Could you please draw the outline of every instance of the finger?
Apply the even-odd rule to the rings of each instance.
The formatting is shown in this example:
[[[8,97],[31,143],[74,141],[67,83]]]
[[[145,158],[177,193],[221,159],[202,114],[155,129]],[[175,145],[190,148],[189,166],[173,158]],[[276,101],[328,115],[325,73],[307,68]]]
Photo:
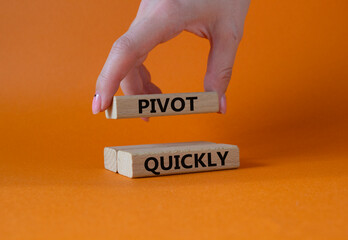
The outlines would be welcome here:
[[[150,94],[161,93],[161,91],[155,84],[151,82],[151,78],[150,74],[146,68],[142,63],[141,65],[133,68],[122,81],[120,85],[124,94],[127,95],[133,95]]]
[[[97,81],[96,88],[96,95],[93,100],[92,109],[94,114],[95,114],[106,109],[111,103],[112,98],[118,89],[121,81],[135,65],[138,59],[143,57],[158,44],[168,40],[179,33],[173,28],[171,28],[170,22],[165,22],[165,18],[163,21],[153,20],[149,19],[133,23],[128,31],[116,41],[111,50]]]
[[[225,93],[229,84],[231,77],[232,73],[232,69],[234,62],[235,57],[240,38],[235,35],[232,31],[221,31],[220,33],[213,35],[212,39],[210,39],[211,47],[209,54],[206,74],[205,76],[204,83],[205,91],[213,91],[217,92],[220,100],[220,113],[226,113],[226,98]]]
[[[121,85],[122,90],[125,95],[131,95],[152,94],[157,94],[162,93],[160,89],[155,84],[151,82],[151,78],[150,74],[146,68],[142,63],[140,66],[137,66],[132,69],[122,81],[120,85]],[[145,121],[149,121],[149,118],[141,118]]]

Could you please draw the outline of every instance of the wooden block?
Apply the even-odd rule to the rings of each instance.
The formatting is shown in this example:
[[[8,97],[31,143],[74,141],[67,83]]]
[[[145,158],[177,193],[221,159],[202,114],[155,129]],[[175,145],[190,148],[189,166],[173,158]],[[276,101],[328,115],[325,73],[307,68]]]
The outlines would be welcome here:
[[[196,145],[169,146],[160,146],[155,148],[143,149],[120,150],[117,154],[118,170],[120,174],[131,178],[157,176],[165,175],[207,171],[238,168],[239,166],[239,151],[238,146],[226,144],[200,144]]]
[[[123,96],[114,96],[112,104],[105,112],[106,118],[111,119],[133,118],[144,117],[166,116],[171,115],[195,114],[202,113],[211,113],[219,111],[219,103],[218,94],[215,92],[199,92],[197,93],[186,93],[164,94],[137,95]]]
[[[106,147],[104,149],[104,167],[108,170],[115,172],[117,172],[117,151],[122,150],[143,149],[156,148],[169,146],[167,147],[174,146],[191,145],[195,145],[199,144],[200,145],[211,144],[215,144],[215,143],[204,141],[194,141],[192,142],[183,142],[173,143],[155,144],[135,145],[122,146]]]

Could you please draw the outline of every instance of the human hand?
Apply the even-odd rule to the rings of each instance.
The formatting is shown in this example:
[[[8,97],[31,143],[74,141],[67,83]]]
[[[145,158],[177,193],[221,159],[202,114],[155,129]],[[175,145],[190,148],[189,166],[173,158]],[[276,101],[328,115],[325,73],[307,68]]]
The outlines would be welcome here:
[[[205,91],[216,91],[220,97],[220,113],[226,113],[226,98],[225,94],[231,77],[233,64],[238,46],[242,36],[244,23],[250,0],[142,0],[137,15],[127,32],[114,43],[102,70],[97,80],[96,91],[92,104],[92,112],[96,114],[107,109],[111,104],[112,98],[120,86],[125,95],[132,95],[161,93],[161,91],[151,80],[150,74],[143,63],[151,50],[157,45],[173,38],[185,30],[209,40],[211,47],[209,54],[204,84]]]

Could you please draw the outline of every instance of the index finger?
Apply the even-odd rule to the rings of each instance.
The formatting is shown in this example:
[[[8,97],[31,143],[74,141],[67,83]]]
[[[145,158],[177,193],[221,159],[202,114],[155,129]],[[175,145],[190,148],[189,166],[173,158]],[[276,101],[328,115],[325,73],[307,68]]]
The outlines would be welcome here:
[[[117,91],[122,80],[134,66],[138,60],[142,58],[158,44],[168,40],[176,35],[181,31],[174,33],[172,28],[168,25],[166,21],[160,21],[157,19],[150,18],[140,22],[133,23],[128,31],[115,42],[111,50],[97,81],[96,88],[96,98],[99,98],[99,103],[94,101],[93,102],[93,113],[95,114],[108,108],[111,104],[112,98]]]

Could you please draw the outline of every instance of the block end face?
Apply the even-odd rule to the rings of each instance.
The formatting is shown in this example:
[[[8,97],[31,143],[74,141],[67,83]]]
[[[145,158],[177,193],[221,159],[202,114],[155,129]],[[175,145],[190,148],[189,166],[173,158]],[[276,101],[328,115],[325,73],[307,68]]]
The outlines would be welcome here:
[[[105,147],[104,150],[104,165],[105,169],[109,170],[116,173],[117,171],[117,159],[116,150],[113,149],[108,147]]]

